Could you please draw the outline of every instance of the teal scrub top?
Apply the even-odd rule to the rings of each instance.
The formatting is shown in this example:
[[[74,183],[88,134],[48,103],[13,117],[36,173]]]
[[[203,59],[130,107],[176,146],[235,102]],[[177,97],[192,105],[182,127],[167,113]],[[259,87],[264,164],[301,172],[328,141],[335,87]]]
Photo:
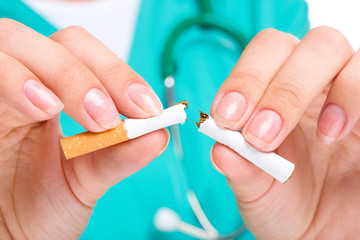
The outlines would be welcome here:
[[[227,184],[224,176],[214,170],[210,162],[209,153],[214,141],[198,132],[194,122],[199,116],[198,109],[209,112],[212,101],[218,89],[230,72],[240,55],[242,50],[230,37],[216,30],[194,27],[186,32],[177,42],[174,55],[178,67],[176,74],[176,94],[177,102],[185,99],[189,102],[188,117],[189,121],[180,127],[182,144],[184,149],[184,159],[180,163],[175,157],[171,142],[165,152],[143,169],[112,187],[97,203],[90,221],[81,238],[86,239],[151,239],[178,240],[194,239],[181,233],[166,233],[157,231],[153,224],[153,216],[160,207],[169,207],[178,213],[184,221],[196,226],[200,226],[186,199],[186,184],[195,192],[206,215],[218,231],[223,234],[229,233],[239,228],[243,224],[233,195]],[[142,0],[136,30],[129,61],[129,65],[151,85],[160,98],[165,103],[164,89],[161,71],[161,53],[169,33],[177,23],[187,17],[195,15],[200,11],[196,0]],[[301,38],[309,31],[308,10],[304,0],[285,1],[281,0],[237,0],[215,1],[211,3],[216,14],[230,21],[239,28],[249,40],[260,30],[271,27],[294,35]],[[54,27],[19,0],[1,0],[0,5],[0,16],[14,19],[47,36],[56,31]],[[60,121],[65,135],[71,135],[84,130],[62,112]],[[255,239],[248,230],[247,231],[236,239]]]

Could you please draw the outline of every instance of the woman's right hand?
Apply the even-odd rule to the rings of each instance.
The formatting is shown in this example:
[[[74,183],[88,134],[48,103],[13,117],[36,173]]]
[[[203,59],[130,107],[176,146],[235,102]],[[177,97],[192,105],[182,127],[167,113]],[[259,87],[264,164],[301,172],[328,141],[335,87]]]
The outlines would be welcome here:
[[[166,130],[160,130],[134,140],[66,161],[61,150],[59,140],[61,133],[57,114],[62,110],[84,127],[90,131],[97,132],[116,127],[120,122],[119,112],[127,117],[144,118],[162,113],[161,103],[151,87],[124,62],[86,31],[78,27],[70,27],[59,31],[48,38],[15,21],[8,19],[0,19],[0,145],[0,239],[77,239],[85,228],[97,199],[101,197],[108,188],[142,168],[161,153],[166,146],[169,138]]]

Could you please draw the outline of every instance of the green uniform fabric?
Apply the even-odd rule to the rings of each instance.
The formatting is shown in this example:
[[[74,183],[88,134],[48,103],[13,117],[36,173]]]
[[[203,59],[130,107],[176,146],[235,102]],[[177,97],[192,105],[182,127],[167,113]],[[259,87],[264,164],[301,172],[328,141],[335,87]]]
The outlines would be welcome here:
[[[199,133],[194,122],[199,116],[198,109],[209,113],[212,100],[217,90],[230,72],[242,51],[228,36],[216,30],[195,28],[186,32],[178,41],[174,54],[178,67],[176,75],[176,94],[178,102],[185,99],[189,102],[188,117],[189,121],[180,127],[184,152],[184,159],[182,163],[176,160],[171,141],[165,152],[142,170],[113,187],[98,201],[88,226],[80,239],[162,239],[166,240],[183,239],[193,239],[180,233],[165,233],[157,231],[153,224],[154,213],[161,207],[168,207],[176,211],[184,221],[199,226],[186,198],[185,178],[198,197],[201,204],[209,219],[220,233],[230,233],[243,224],[233,196],[223,176],[214,170],[210,163],[209,152],[214,141]],[[187,17],[195,15],[200,11],[195,0],[143,0],[141,6],[137,27],[129,63],[154,89],[164,104],[165,100],[161,68],[161,53],[169,33],[177,23]],[[220,16],[229,20],[239,27],[249,40],[260,30],[270,27],[291,33],[300,38],[305,35],[309,28],[306,3],[301,0],[284,1],[280,0],[239,0],[217,1],[212,1],[214,11]],[[0,0],[0,17],[8,17],[24,23],[43,34],[48,35],[55,31],[53,27],[18,0]],[[66,135],[77,133],[83,129],[62,113],[61,124]],[[253,239],[251,232],[247,231],[237,239]]]

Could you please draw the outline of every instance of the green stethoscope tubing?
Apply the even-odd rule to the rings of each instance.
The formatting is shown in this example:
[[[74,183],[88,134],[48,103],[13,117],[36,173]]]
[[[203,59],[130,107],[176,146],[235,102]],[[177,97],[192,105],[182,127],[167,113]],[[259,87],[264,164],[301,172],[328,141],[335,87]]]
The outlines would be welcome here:
[[[248,43],[248,41],[244,34],[229,22],[215,15],[212,10],[210,0],[197,0],[201,9],[201,13],[197,16],[187,18],[180,22],[171,32],[164,46],[162,57],[162,76],[164,80],[166,104],[169,107],[175,103],[174,88],[175,83],[176,63],[173,57],[175,45],[182,34],[192,27],[196,26],[217,29],[226,33],[233,38],[243,50]],[[244,225],[240,226],[237,230],[229,234],[220,234],[212,225],[207,218],[195,194],[191,189],[187,180],[186,174],[181,163],[183,159],[183,150],[181,142],[179,127],[177,125],[170,128],[170,129],[173,142],[172,143],[177,161],[179,177],[185,186],[188,200],[193,211],[204,229],[197,229],[196,226],[194,231],[182,231],[182,232],[192,236],[204,239],[220,240],[225,239],[232,239],[242,234],[246,229]],[[200,236],[195,233],[200,231]],[[171,83],[166,83],[169,79]]]
[[[176,63],[173,57],[174,48],[177,41],[185,31],[192,27],[197,26],[213,28],[218,29],[230,35],[237,43],[237,44],[243,48],[247,45],[248,41],[244,34],[235,26],[223,19],[219,17],[212,12],[211,5],[209,0],[199,0],[199,3],[202,7],[202,13],[197,16],[188,18],[179,23],[173,30],[170,34],[166,42],[163,50],[162,59],[162,73],[164,79],[169,76],[174,76],[176,69]]]

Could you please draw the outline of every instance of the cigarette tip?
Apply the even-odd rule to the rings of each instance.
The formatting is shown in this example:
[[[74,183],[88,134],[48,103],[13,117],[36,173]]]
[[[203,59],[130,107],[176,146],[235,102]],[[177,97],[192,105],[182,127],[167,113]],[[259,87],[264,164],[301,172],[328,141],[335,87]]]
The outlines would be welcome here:
[[[199,128],[201,127],[199,126],[209,118],[209,115],[205,113],[200,110],[199,109],[200,115],[199,122],[195,122],[198,127]]]
[[[185,100],[184,100],[174,105],[182,104],[185,105],[185,109],[189,108],[188,107],[188,102]]]
[[[204,120],[204,121],[209,118],[209,115],[205,113],[200,110],[199,109],[200,115],[200,120]]]

